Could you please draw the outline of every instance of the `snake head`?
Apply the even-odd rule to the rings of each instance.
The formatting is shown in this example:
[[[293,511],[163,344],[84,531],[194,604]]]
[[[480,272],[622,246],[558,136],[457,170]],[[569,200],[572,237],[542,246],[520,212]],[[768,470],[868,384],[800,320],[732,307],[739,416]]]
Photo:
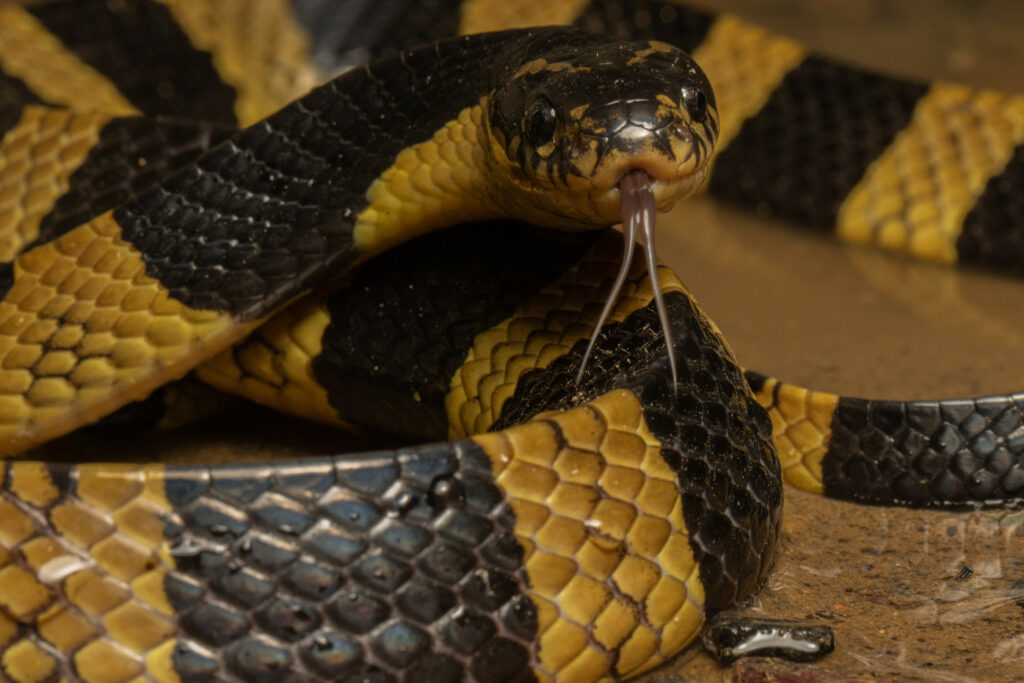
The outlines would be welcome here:
[[[521,218],[558,227],[588,227],[610,225],[619,219],[619,180],[631,171],[642,170],[650,177],[660,211],[669,209],[676,200],[692,194],[703,181],[718,132],[718,116],[711,86],[703,72],[685,53],[663,42],[591,43],[584,48],[560,46],[523,64],[491,94],[488,109],[491,172],[503,175],[511,189],[502,200],[507,211]]]

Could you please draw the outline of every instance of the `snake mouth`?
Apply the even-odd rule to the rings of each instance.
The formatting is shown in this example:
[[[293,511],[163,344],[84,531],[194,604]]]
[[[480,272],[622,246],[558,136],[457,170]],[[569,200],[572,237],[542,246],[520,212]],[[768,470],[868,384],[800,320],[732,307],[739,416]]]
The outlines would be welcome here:
[[[627,179],[644,177],[644,192],[652,194],[657,211],[668,211],[677,201],[690,196],[697,191],[707,175],[710,145],[689,126],[676,121],[659,127],[628,126],[614,137],[595,140],[589,168],[585,170],[590,195],[600,214],[613,220],[622,217],[621,208],[627,183],[631,188],[635,183]],[[577,168],[584,167],[588,162],[579,158]]]
[[[703,166],[688,172],[682,172],[678,166],[671,167],[666,171],[663,164],[640,162],[631,165],[619,172],[614,184],[619,193],[620,201],[626,201],[625,183],[632,187],[642,175],[645,179],[643,185],[654,196],[658,211],[666,211],[678,200],[687,198],[697,191],[705,179],[708,167]],[[635,176],[633,181],[628,180],[629,176]]]
[[[623,212],[626,201],[632,208],[633,204],[627,197],[636,181],[641,178],[645,194],[650,196],[649,201],[656,212],[665,212],[671,209],[675,203],[696,193],[706,178],[707,165],[681,173],[678,166],[664,163],[654,164],[641,160],[632,159],[627,162],[607,171],[606,175],[610,182],[594,182],[582,191],[588,198],[589,210],[599,216],[609,224],[621,221],[625,225],[627,220]]]
[[[621,172],[616,184],[620,200],[620,213],[624,238],[623,253],[618,272],[590,336],[576,376],[576,383],[578,387],[585,372],[587,363],[599,334],[612,310],[616,305],[631,266],[635,242],[640,236],[656,308],[662,330],[672,377],[672,385],[675,390],[678,378],[672,331],[660,285],[655,247],[655,221],[659,204],[654,181],[645,169],[635,167]]]
[[[591,184],[598,190],[604,190],[619,186],[624,176],[635,171],[643,171],[654,184],[670,183],[681,180],[700,173],[706,168],[707,155],[693,139],[691,134],[677,138],[673,137],[671,146],[652,136],[643,145],[636,148],[616,149],[599,153],[592,168],[588,173]]]

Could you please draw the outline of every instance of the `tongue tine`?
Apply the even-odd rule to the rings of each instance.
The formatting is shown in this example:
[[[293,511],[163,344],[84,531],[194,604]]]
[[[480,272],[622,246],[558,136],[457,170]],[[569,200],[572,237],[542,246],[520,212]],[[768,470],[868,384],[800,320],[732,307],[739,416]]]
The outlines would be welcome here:
[[[657,208],[656,198],[645,173],[637,171],[628,175],[636,179],[635,191],[640,208],[638,219],[642,227],[642,239],[650,281],[666,347],[672,378],[673,392],[677,387],[678,379],[675,352],[668,316],[662,293],[658,271],[655,241],[655,220]]]
[[[621,214],[624,240],[623,253],[618,273],[611,289],[607,296],[604,306],[593,329],[576,377],[576,387],[580,384],[590,356],[598,336],[608,316],[617,302],[631,265],[638,229],[640,214],[636,209],[636,202],[632,193],[628,195],[622,190]]]
[[[620,209],[624,238],[624,251],[619,271],[593,330],[576,377],[576,385],[579,385],[598,335],[612,309],[617,302],[630,267],[637,235],[641,232],[649,276],[654,294],[655,302],[666,344],[674,390],[677,383],[676,362],[667,313],[661,291],[657,268],[654,239],[654,230],[657,205],[655,196],[646,173],[638,170],[625,174],[619,184],[621,203]]]

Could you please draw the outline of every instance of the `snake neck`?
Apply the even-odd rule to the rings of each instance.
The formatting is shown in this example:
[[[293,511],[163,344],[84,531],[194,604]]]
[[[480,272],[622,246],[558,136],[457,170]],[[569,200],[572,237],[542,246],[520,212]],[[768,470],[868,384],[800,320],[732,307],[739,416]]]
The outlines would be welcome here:
[[[367,206],[358,215],[354,232],[356,247],[368,254],[377,253],[412,238],[455,224],[498,217],[503,214],[495,198],[483,140],[486,135],[483,100],[465,108],[430,139],[411,146],[400,153],[392,165],[371,184],[366,193]]]

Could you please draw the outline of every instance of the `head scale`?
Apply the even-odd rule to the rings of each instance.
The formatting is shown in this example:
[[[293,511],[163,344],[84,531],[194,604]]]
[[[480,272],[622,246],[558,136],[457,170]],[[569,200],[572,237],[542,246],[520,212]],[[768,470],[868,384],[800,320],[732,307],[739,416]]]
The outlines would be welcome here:
[[[667,44],[652,41],[631,43],[611,42],[554,48],[525,62],[492,93],[488,105],[491,164],[517,187],[509,202],[531,202],[576,224],[591,214],[591,225],[612,224],[619,219],[619,180],[630,170],[644,170],[653,182],[659,208],[666,209],[677,199],[691,194],[703,180],[718,133],[718,117],[710,84],[700,68],[683,52]]]

